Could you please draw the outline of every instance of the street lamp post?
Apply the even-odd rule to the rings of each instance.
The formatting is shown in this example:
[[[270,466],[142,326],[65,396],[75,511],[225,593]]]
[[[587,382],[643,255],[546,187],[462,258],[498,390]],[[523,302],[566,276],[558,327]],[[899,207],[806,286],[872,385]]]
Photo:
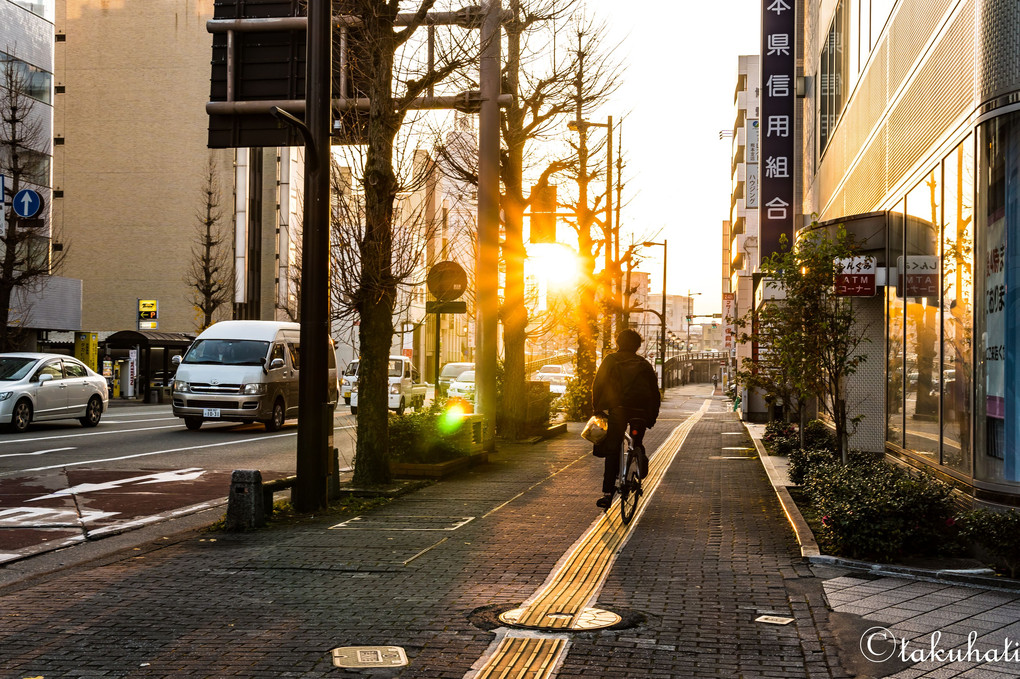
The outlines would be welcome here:
[[[662,362],[661,381],[662,383],[661,388],[664,392],[666,388],[666,367],[665,358],[666,336],[666,287],[668,240],[664,239],[662,243],[654,242],[643,242],[644,247],[658,246],[660,245],[664,248],[663,261],[663,277],[661,315],[660,319],[662,331],[660,337],[660,358]]]

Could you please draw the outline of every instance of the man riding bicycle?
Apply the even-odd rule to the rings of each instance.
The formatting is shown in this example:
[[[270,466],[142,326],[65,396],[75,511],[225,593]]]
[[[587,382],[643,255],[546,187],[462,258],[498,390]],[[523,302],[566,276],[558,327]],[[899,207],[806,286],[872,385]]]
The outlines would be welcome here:
[[[645,428],[653,428],[659,412],[661,399],[656,374],[652,366],[636,353],[642,342],[641,336],[633,329],[624,329],[616,337],[617,351],[606,356],[598,370],[593,383],[593,408],[595,413],[604,413],[608,421],[607,435],[601,443],[594,446],[593,453],[596,457],[604,457],[605,463],[602,490],[604,494],[596,503],[599,508],[608,508],[611,504],[620,465],[620,449],[628,423],[631,427],[631,434],[637,454],[641,477],[647,474],[648,462],[642,443]]]

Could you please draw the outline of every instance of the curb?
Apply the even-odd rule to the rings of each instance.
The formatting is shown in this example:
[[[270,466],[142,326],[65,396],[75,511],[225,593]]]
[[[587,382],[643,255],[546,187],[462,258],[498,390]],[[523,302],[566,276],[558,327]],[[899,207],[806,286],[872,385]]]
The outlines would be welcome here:
[[[760,438],[755,437],[745,422],[741,422],[754,443],[760,460],[779,499],[780,503],[801,547],[801,556],[811,564],[835,567],[882,576],[891,576],[923,581],[1016,592],[1020,590],[1020,581],[987,574],[995,572],[991,569],[933,569],[868,562],[822,554],[811,529],[787,490],[786,485],[766,451]]]

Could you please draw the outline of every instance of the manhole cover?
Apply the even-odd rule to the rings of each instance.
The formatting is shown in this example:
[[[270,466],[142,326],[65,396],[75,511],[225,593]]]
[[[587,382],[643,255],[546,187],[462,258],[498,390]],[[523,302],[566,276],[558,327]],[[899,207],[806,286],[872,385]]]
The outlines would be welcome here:
[[[603,609],[591,608],[586,608],[579,614],[571,625],[566,629],[576,631],[584,631],[608,628],[620,623],[623,619],[617,614]],[[552,613],[545,616],[549,624],[522,624],[518,622],[526,611],[522,608],[518,608],[499,614],[499,620],[507,624],[536,629],[552,629],[563,630],[564,628],[554,625],[554,622],[573,619],[573,614],[563,613]]]
[[[358,646],[354,647],[340,647],[332,650],[333,665],[337,668],[360,668],[393,667],[404,666],[408,664],[407,656],[403,648],[392,646]]]

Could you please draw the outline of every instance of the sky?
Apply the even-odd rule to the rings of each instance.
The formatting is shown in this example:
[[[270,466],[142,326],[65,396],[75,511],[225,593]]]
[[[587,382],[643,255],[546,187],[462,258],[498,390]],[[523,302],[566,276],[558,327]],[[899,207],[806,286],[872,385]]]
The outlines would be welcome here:
[[[594,122],[613,114],[615,124],[623,115],[622,134],[624,157],[624,203],[621,219],[623,244],[629,242],[628,230],[638,239],[668,240],[667,293],[672,294],[702,293],[693,299],[695,314],[719,313],[721,306],[721,223],[729,217],[731,139],[719,139],[719,130],[731,130],[737,113],[734,104],[738,54],[758,54],[760,37],[760,0],[714,0],[708,3],[670,0],[642,0],[633,3],[616,0],[586,0],[592,11],[606,18],[625,65],[623,84],[611,104],[588,116]],[[645,248],[648,258],[640,268],[651,273],[651,290],[661,290],[662,248]]]

